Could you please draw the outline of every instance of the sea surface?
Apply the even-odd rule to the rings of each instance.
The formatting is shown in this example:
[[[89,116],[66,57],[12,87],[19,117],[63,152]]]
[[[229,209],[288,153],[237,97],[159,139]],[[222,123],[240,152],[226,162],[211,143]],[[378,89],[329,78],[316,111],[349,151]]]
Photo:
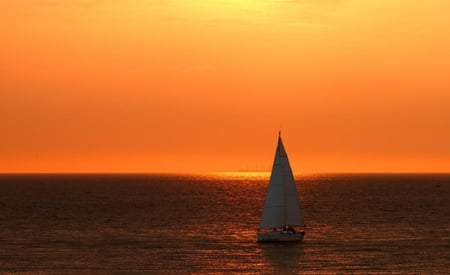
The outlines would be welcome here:
[[[237,273],[263,274],[450,274],[450,175],[419,174],[307,175],[296,177],[307,227],[304,242],[293,244],[256,244],[256,230],[258,226],[268,182],[269,174],[213,174],[209,175],[0,175],[0,273],[57,274],[127,274],[131,273],[162,274]]]

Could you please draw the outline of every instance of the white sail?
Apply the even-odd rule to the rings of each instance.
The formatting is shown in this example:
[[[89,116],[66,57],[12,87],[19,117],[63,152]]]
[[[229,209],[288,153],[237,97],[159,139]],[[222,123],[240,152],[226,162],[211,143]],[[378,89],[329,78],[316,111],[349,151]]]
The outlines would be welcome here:
[[[299,226],[304,226],[304,220],[301,211],[300,203],[298,198],[298,194],[290,164],[280,136],[279,137],[276,151],[266,198],[260,224],[260,228],[270,228],[281,227],[286,225]]]

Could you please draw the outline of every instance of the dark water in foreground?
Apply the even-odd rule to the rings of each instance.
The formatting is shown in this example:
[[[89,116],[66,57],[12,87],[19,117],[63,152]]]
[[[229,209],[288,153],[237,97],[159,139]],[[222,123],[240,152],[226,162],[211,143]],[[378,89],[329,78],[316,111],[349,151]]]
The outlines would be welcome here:
[[[450,274],[450,175],[333,175],[305,176],[297,178],[305,217],[308,227],[304,242],[300,244],[257,244],[255,235],[267,186],[268,175],[249,177],[230,175],[199,176],[159,175],[39,175],[35,176],[3,175],[0,180],[0,272],[41,273],[188,273],[213,273],[228,272],[314,274],[352,273],[361,274]]]

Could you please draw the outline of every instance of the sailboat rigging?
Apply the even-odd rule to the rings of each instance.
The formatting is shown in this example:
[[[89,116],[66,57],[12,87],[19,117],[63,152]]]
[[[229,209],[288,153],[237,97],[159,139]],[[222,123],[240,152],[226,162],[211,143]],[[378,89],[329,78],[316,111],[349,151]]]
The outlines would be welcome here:
[[[288,157],[281,138],[281,134],[279,134],[278,141],[273,164],[268,188],[260,223],[258,230],[257,237],[258,242],[298,241],[302,241],[305,233],[303,229],[295,228],[298,227],[305,227],[301,206],[293,174],[289,162]]]

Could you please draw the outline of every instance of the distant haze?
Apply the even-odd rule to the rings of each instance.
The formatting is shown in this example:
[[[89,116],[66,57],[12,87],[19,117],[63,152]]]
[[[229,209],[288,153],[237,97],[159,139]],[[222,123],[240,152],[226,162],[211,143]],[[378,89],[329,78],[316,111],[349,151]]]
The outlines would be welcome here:
[[[379,1],[311,0],[299,1],[251,0],[209,1],[85,0],[49,1],[39,0],[1,0],[0,8],[0,172],[193,172],[216,171],[268,171],[271,167],[279,129],[295,173],[331,172],[450,172],[450,0]]]

